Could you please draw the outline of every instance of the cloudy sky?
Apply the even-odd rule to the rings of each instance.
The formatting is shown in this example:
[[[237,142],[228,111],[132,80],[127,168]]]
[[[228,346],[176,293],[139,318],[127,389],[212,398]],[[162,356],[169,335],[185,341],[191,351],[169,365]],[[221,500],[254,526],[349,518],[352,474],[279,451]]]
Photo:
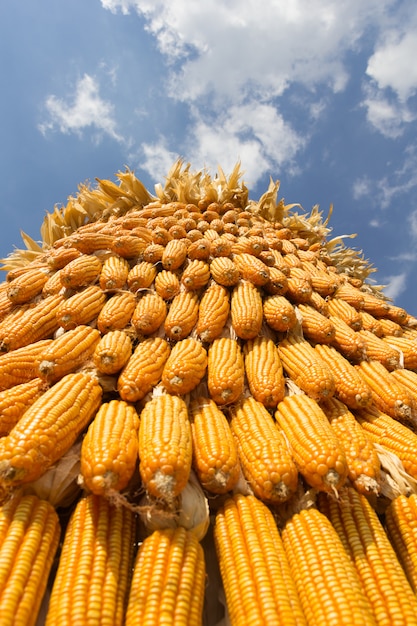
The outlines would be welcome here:
[[[104,178],[115,180],[114,174],[128,164],[151,192],[179,155],[195,169],[207,168],[214,174],[219,163],[227,174],[240,159],[246,183],[254,200],[266,190],[270,177],[281,182],[280,193],[287,203],[299,202],[307,212],[318,203],[325,216],[333,203],[333,235],[358,233],[348,244],[360,250],[379,271],[372,276],[400,306],[417,316],[417,4],[412,0],[207,0],[23,0],[0,3],[0,61],[2,89],[0,104],[1,258],[21,245],[21,228],[37,241],[45,212],[66,204],[68,196],[76,194],[79,183]]]

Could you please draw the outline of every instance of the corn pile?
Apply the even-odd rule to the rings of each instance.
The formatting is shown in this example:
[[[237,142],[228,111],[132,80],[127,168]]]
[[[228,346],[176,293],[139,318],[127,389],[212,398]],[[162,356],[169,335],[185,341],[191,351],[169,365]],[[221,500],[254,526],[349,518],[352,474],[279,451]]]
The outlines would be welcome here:
[[[417,624],[417,319],[389,301],[369,277],[374,270],[359,252],[345,246],[345,236],[329,239],[331,229],[316,205],[309,214],[278,199],[279,182],[272,182],[258,201],[250,199],[238,164],[228,178],[220,168],[214,177],[178,161],[152,196],[130,170],[117,173],[118,183],[97,179],[97,186],[81,185],[76,196],[44,217],[41,245],[22,233],[26,247],[2,260],[6,276],[0,290],[0,625],[117,625],[365,624]]]

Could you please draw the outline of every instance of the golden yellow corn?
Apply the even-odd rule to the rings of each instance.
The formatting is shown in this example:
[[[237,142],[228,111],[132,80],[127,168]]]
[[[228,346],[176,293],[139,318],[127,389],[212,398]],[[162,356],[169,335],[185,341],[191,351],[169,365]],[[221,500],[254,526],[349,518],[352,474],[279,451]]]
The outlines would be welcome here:
[[[66,330],[71,330],[82,324],[88,324],[94,321],[100,313],[106,301],[106,295],[98,285],[90,285],[77,292],[63,301],[58,307],[56,314],[56,318],[57,326],[61,326]]]
[[[122,290],[113,294],[104,304],[97,317],[97,327],[102,334],[116,330],[121,330],[129,325],[137,303],[135,296],[129,291]]]
[[[203,342],[211,342],[215,339],[220,336],[227,321],[230,310],[230,298],[228,290],[223,286],[213,282],[208,287],[205,291],[200,301],[197,324],[196,329],[196,333]]]
[[[172,239],[166,244],[164,252],[161,259],[163,268],[167,270],[174,270],[180,268],[183,264],[187,256],[187,246],[185,242],[181,239]]]
[[[363,330],[366,330],[371,332],[378,337],[382,337],[386,334],[390,334],[390,331],[395,332],[395,327],[394,323],[388,320],[377,319],[369,313],[365,311],[359,311],[361,322],[361,326]],[[389,324],[385,324],[386,321]]]
[[[190,261],[184,270],[181,277],[181,282],[187,290],[199,290],[207,284],[210,278],[210,267],[208,263],[201,260],[196,259]]]
[[[64,240],[64,246],[72,247],[84,254],[91,254],[99,250],[110,250],[113,242],[113,237],[107,234],[96,232],[95,233],[93,228],[92,232],[86,231],[85,232],[79,231],[74,233],[69,237]],[[55,242],[55,247],[59,242]]]
[[[100,339],[100,333],[98,330],[86,325],[81,325],[64,333],[52,341],[39,356],[38,375],[41,378],[49,382],[54,382],[65,375],[76,370],[88,361],[93,355],[95,349]]]
[[[10,282],[7,291],[7,296],[13,304],[21,304],[30,301],[42,292],[42,290],[49,277],[49,273],[48,268],[33,268]]]
[[[265,265],[262,261],[252,254],[246,253],[241,253],[233,255],[233,262],[237,267],[243,280],[251,282],[254,285],[261,287],[269,282],[269,267]]]
[[[291,302],[299,304],[300,303],[306,303],[310,301],[313,290],[310,275],[300,267],[290,267],[290,272],[287,278],[287,287],[286,296]]]
[[[153,334],[160,328],[167,316],[167,306],[165,301],[155,292],[148,292],[143,295],[138,302],[131,317],[131,323],[139,337]]]
[[[263,308],[262,297],[258,288],[251,282],[247,280],[240,280],[233,290],[231,300],[231,316],[232,326],[237,336],[243,339],[252,339],[260,334],[263,320]]]
[[[301,315],[301,324],[303,333],[306,338],[314,343],[328,344],[332,341],[335,335],[335,330],[333,324],[327,317],[323,315],[312,306],[309,304],[301,303],[296,307]]]
[[[157,269],[154,264],[146,261],[141,261],[132,267],[129,272],[127,278],[127,288],[135,294],[138,290],[150,288],[157,274]]]
[[[136,402],[140,400],[160,382],[163,370],[170,353],[170,347],[166,340],[159,337],[145,339],[138,344],[128,362],[118,378],[117,387],[120,396],[123,400],[131,402]]]
[[[404,368],[411,370],[417,370],[417,338],[411,338],[408,336],[403,334],[402,336],[385,336],[382,341],[390,347],[397,355],[397,362],[401,362]],[[397,367],[391,367],[390,370],[397,369]]]
[[[378,361],[387,369],[391,371],[400,367],[401,361],[401,355],[399,350],[391,345],[386,339],[380,338],[370,331],[364,330],[363,329],[357,332],[363,338],[365,345],[366,359],[370,361]],[[417,366],[417,358],[414,357],[416,364]]]
[[[244,386],[244,361],[242,352],[238,343],[234,339],[227,337],[221,337],[213,341],[208,350],[208,387],[211,398],[219,405],[225,405],[233,403],[237,401],[243,392]]]
[[[19,420],[27,409],[38,398],[39,398],[46,389],[44,381],[39,378],[35,378],[25,383],[21,383],[0,392],[0,437],[7,435]]]
[[[82,254],[78,249],[69,247],[59,247],[61,248],[51,249],[49,252],[47,262],[48,267],[55,272],[58,270],[63,268],[68,263]]]
[[[207,352],[199,340],[189,337],[177,342],[173,347],[164,367],[162,374],[162,383],[169,394],[185,395],[194,389],[200,382],[206,373],[207,365]]]
[[[67,288],[76,289],[95,283],[99,278],[102,268],[102,264],[98,257],[93,255],[81,255],[68,263],[60,272],[60,279],[63,286]]]
[[[11,352],[0,355],[0,391],[7,389],[19,384],[25,383],[37,377],[38,373],[39,358],[46,348],[52,343],[52,339],[46,339],[35,342]]]
[[[129,259],[140,257],[148,244],[146,241],[133,235],[120,235],[115,237],[111,237],[111,243],[110,248],[112,252],[124,258]]]
[[[103,291],[122,289],[125,285],[130,268],[128,261],[120,256],[115,255],[111,255],[105,259],[103,263],[99,278],[99,285]]]
[[[157,263],[161,261],[163,255],[164,249],[163,245],[156,243],[148,244],[143,253],[143,260],[152,263]]]
[[[115,374],[123,369],[128,362],[132,354],[132,343],[130,338],[123,330],[114,330],[107,333],[99,340],[95,346],[94,352],[92,356],[94,364],[99,372],[109,375]]]
[[[278,350],[273,341],[269,338],[262,336],[251,340],[246,341],[243,349],[244,357],[245,371],[248,383],[252,396],[268,408],[275,408],[279,402],[283,399],[285,391],[285,380],[281,361]]]
[[[164,323],[164,330],[168,338],[177,341],[185,338],[189,335],[196,324],[198,319],[199,303],[198,295],[192,291],[183,291],[177,294],[172,301]]]
[[[364,340],[358,332],[353,330],[344,320],[337,316],[330,315],[329,317],[335,329],[335,335],[331,343],[343,356],[349,360],[357,362],[363,360],[366,356],[366,344]]]
[[[340,318],[351,328],[355,331],[361,330],[362,326],[362,322],[361,313],[346,301],[340,298],[334,297],[327,300],[330,315]]]
[[[411,586],[415,594],[417,590],[417,494],[412,494],[408,497],[401,495],[393,500],[385,512],[385,519],[388,535]]]
[[[201,260],[208,260],[210,256],[210,252],[211,242],[207,239],[201,238],[192,242],[189,246],[187,250],[187,255],[190,260],[198,259]]]

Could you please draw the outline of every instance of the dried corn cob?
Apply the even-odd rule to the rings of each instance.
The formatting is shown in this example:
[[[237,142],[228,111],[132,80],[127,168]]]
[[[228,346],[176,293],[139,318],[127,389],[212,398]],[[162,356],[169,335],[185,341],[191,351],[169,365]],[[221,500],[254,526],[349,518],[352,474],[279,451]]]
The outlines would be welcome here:
[[[44,350],[52,343],[52,339],[47,339],[35,342],[21,348],[5,354],[0,355],[0,391],[7,389],[19,384],[25,383],[37,377],[39,359]]]
[[[138,290],[149,288],[152,284],[157,274],[157,269],[154,264],[146,261],[141,261],[132,267],[127,276],[127,288],[135,294]]]
[[[168,394],[162,394],[154,397],[145,404],[140,416],[139,441],[139,469],[145,489],[151,495],[171,502],[185,487],[189,478],[192,460],[192,447],[191,428],[188,416],[187,406],[182,398]]]
[[[202,486],[211,493],[222,494],[226,493],[234,488],[239,478],[240,466],[235,442],[226,417],[213,400],[200,396],[191,401],[189,408],[193,446],[193,467]]]
[[[417,624],[417,600],[409,584],[381,523],[366,497],[352,488],[346,488],[341,498],[337,501],[324,495],[319,498],[319,510],[326,515],[336,530],[346,550],[354,564],[363,589],[372,608],[377,623],[389,625],[394,623],[400,618],[403,624]]]
[[[83,232],[79,231],[64,240],[64,247],[72,247],[84,254],[91,254],[98,250],[110,250],[113,242],[113,237],[107,234],[96,232]],[[57,246],[59,242],[55,242],[54,246]]]
[[[333,324],[327,317],[323,315],[310,305],[305,303],[301,303],[296,307],[301,314],[301,324],[303,333],[306,338],[314,343],[328,344],[332,341],[335,335],[335,330]]]
[[[263,306],[261,294],[256,286],[251,282],[247,280],[240,280],[233,290],[231,298],[231,316],[232,326],[237,336],[243,339],[252,339],[260,334],[263,320]]]
[[[90,285],[61,302],[56,313],[56,326],[61,326],[66,330],[70,330],[75,328],[79,325],[90,323],[98,317],[106,301],[106,294],[96,285]]]
[[[206,575],[204,553],[194,533],[180,527],[175,529],[156,530],[141,544],[135,562],[126,618],[125,626],[134,626],[163,623],[181,626],[202,626],[205,579]]]
[[[49,277],[49,273],[47,268],[33,268],[10,282],[7,291],[7,296],[13,304],[22,304],[31,300],[41,293],[43,288]]]
[[[344,282],[340,284],[335,293],[335,297],[347,302],[357,310],[364,310],[365,300],[364,292],[362,292],[359,288],[355,287],[348,282]],[[372,311],[367,311],[372,314]]]
[[[345,451],[349,472],[348,477],[358,491],[365,494],[372,492],[377,493],[380,488],[380,464],[377,452],[371,440],[344,403],[334,397],[320,404]]]
[[[166,244],[164,252],[161,259],[162,263],[164,269],[169,270],[174,270],[180,268],[184,262],[187,256],[187,246],[185,242],[181,239],[172,239]]]
[[[134,534],[134,515],[128,508],[113,506],[103,497],[92,495],[80,499],[71,517],[66,531],[58,568],[51,594],[46,622],[46,626],[54,626],[87,622],[91,624],[106,624],[114,626],[122,626],[124,621],[133,560]]]
[[[120,256],[127,259],[140,258],[149,243],[133,235],[121,235],[116,237],[111,237],[111,243],[110,247],[111,251]]]
[[[157,263],[162,260],[164,250],[164,246],[160,244],[155,243],[153,244],[148,244],[143,253],[143,260],[152,263]]]
[[[0,508],[0,612],[2,626],[15,626],[19,625],[34,626],[36,622],[59,541],[60,529],[59,519],[52,505],[32,495],[16,495]]]
[[[330,315],[340,318],[351,328],[355,331],[361,330],[362,326],[362,321],[361,312],[356,309],[348,302],[340,298],[335,297],[333,298],[329,298],[327,302]]]
[[[55,272],[58,270],[63,268],[68,263],[82,254],[77,248],[65,247],[61,247],[56,249],[51,249],[48,256],[47,263],[48,267]]]
[[[345,482],[348,475],[348,464],[344,450],[329,422],[324,412],[313,399],[304,394],[286,396],[279,405],[275,415],[276,420],[288,439],[298,469],[308,484],[319,491],[336,492]]]
[[[99,277],[102,269],[102,264],[98,257],[93,255],[81,255],[68,263],[60,272],[60,278],[62,285],[66,288],[76,289],[82,287],[95,283]]]
[[[180,340],[185,338],[189,335],[196,324],[198,319],[199,302],[198,295],[192,291],[182,291],[172,301],[167,315],[165,320],[164,327],[165,333],[169,339],[176,340]]]
[[[188,258],[192,260],[196,259],[203,260],[208,260],[210,255],[210,251],[211,243],[208,239],[202,238],[191,243],[188,248],[187,253]]]
[[[263,312],[265,320],[271,328],[279,332],[285,332],[292,329],[297,324],[297,319],[294,307],[286,297],[281,295],[273,295],[265,298],[263,302]]]
[[[341,318],[331,315],[329,317],[335,329],[335,335],[331,343],[346,359],[353,361],[360,361],[364,359],[366,354],[366,345],[364,339],[345,322]]]
[[[189,337],[176,343],[173,347],[164,367],[162,374],[162,383],[169,394],[174,394],[185,395],[194,389],[200,382],[206,373],[207,363],[207,353],[199,340]]]
[[[98,495],[105,495],[112,491],[120,491],[126,487],[134,472],[138,456],[138,443],[139,417],[134,407],[121,400],[111,400],[110,402],[102,404],[87,431],[82,443],[81,452],[81,479],[84,488]]]
[[[364,291],[363,294],[363,303],[362,308],[376,317],[388,317],[390,306],[388,302],[380,297],[368,292]]]
[[[403,367],[410,370],[417,370],[417,338],[411,338],[403,335],[401,336],[388,336],[383,339],[384,343],[391,347],[397,354],[397,360],[402,362]],[[390,369],[397,369],[395,366]]]
[[[191,261],[190,261],[183,271],[181,278],[181,282],[187,290],[199,290],[207,284],[210,278],[210,267],[208,263],[201,260],[196,259]]]
[[[43,286],[41,294],[43,298],[61,293],[61,294],[65,293],[65,289],[62,285],[61,278],[60,273],[61,275],[61,270],[58,270],[51,274],[46,282]]]
[[[128,362],[118,378],[117,388],[120,396],[124,401],[135,402],[140,400],[156,386],[160,381],[164,367],[170,353],[170,347],[166,340],[159,337],[145,339],[138,344]]]
[[[219,405],[224,405],[236,402],[243,392],[244,384],[244,359],[240,348],[238,344],[234,339],[227,337],[221,337],[213,341],[208,351],[208,387],[211,398]]]
[[[378,337],[370,331],[361,330],[357,332],[363,339],[365,343],[366,359],[372,361],[378,361],[387,369],[391,371],[400,367],[401,355],[399,350],[394,347],[386,340]],[[417,366],[417,357],[415,360]]]
[[[237,444],[238,453],[243,473],[250,485],[255,495],[264,502],[275,503],[285,502],[295,493],[298,483],[298,472],[285,438],[274,422],[270,414],[264,406],[253,398],[247,397],[230,409],[231,418],[230,425]]]
[[[102,334],[116,330],[122,330],[129,324],[137,303],[134,295],[129,291],[124,291],[122,290],[112,295],[104,304],[97,318],[97,327]]]
[[[176,273],[169,270],[161,270],[157,275],[155,279],[155,284],[154,284],[156,292],[165,300],[170,300],[176,296],[180,291],[180,283],[178,277]]]
[[[394,499],[385,512],[385,518],[388,535],[402,566],[406,573],[409,582],[415,594],[417,590],[417,494],[412,494],[408,497],[401,495]]]
[[[147,336],[153,334],[159,329],[166,319],[167,315],[167,306],[165,301],[155,292],[149,292],[142,296],[134,309],[131,319],[131,323],[135,330],[138,336]]]
[[[278,350],[271,338],[261,336],[246,342],[243,349],[246,376],[251,393],[254,398],[268,408],[275,408],[280,401],[284,398],[285,388],[285,382],[282,365]]]
[[[302,626],[307,624],[295,586],[294,578],[290,571],[289,565],[275,521],[269,509],[255,497],[239,494],[226,500],[223,506],[216,514],[214,530],[215,545],[225,592],[228,611],[232,626],[240,624],[273,624],[285,626],[295,625]]]
[[[105,374],[110,375],[114,374],[122,370],[129,360],[132,354],[132,343],[130,337],[122,330],[110,331],[102,337],[96,345],[94,350],[93,357],[94,364],[99,371]]]
[[[212,259],[210,266],[210,272],[212,277],[215,282],[226,287],[230,287],[237,284],[241,276],[238,267],[231,258],[222,256]]]
[[[371,332],[378,337],[383,337],[386,333],[390,334],[388,331],[388,325],[384,326],[384,322],[388,322],[389,325],[393,332],[395,332],[395,327],[393,323],[388,320],[377,319],[369,313],[365,311],[358,311],[361,319],[361,326],[363,330],[366,330]]]
[[[104,260],[99,278],[99,284],[102,290],[113,290],[122,289],[125,285],[130,268],[128,261],[122,257],[115,255],[111,255]]]
[[[220,336],[228,318],[230,309],[230,298],[229,293],[225,287],[213,282],[208,287],[204,293],[200,301],[197,324],[196,329],[196,333],[203,342],[210,342]]]
[[[38,375],[41,378],[49,382],[54,382],[67,374],[76,370],[91,358],[100,339],[100,333],[98,330],[86,325],[80,325],[74,329],[64,333],[52,341],[39,356]]]
[[[262,261],[252,254],[244,253],[237,254],[234,254],[233,261],[237,267],[243,280],[251,282],[252,284],[260,287],[268,283],[269,279],[269,268]]]
[[[289,300],[294,303],[305,303],[310,301],[313,290],[310,276],[300,267],[291,267],[290,272],[287,278],[287,288],[286,295]]]
[[[377,320],[381,328],[381,336],[402,336],[403,332],[404,332],[402,326],[386,318],[381,318]],[[377,334],[379,337],[379,333],[374,333]]]
[[[390,373],[390,379],[393,378],[407,388],[413,396],[413,397],[417,397],[417,372],[406,369],[397,369]]]
[[[403,308],[390,303],[388,303],[388,310],[385,314],[385,317],[389,320],[397,324],[402,325],[406,323],[408,316],[407,311]]]
[[[281,270],[275,267],[269,267],[270,279],[268,283],[264,287],[265,292],[271,295],[283,295],[287,292],[288,288],[288,284],[287,277]]]
[[[19,420],[23,414],[36,399],[40,397],[45,390],[45,382],[39,378],[35,378],[25,383],[18,384],[8,389],[0,391],[0,437],[7,435]]]
[[[307,261],[303,261],[303,269],[309,274],[311,283],[313,290],[320,294],[324,298],[334,295],[340,283],[340,281],[336,275],[329,272],[314,265],[314,263]],[[298,254],[301,259],[300,250]]]

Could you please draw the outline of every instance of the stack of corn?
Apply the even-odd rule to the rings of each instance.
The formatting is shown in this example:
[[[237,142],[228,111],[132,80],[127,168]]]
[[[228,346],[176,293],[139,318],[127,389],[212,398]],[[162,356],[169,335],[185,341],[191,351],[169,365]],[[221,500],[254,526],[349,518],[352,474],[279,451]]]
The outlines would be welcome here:
[[[228,178],[220,168],[214,179],[178,161],[152,196],[129,169],[117,174],[118,183],[99,179],[96,186],[81,185],[77,195],[45,217],[40,245],[23,233],[26,250],[16,250],[2,261],[7,278],[0,286],[0,602],[1,626],[16,624],[191,624],[417,624],[417,319],[385,299],[382,289],[368,281],[373,267],[340,238],[329,239],[330,227],[316,206],[309,215],[278,198],[279,182],[273,182],[258,201],[251,200],[237,165]]]

